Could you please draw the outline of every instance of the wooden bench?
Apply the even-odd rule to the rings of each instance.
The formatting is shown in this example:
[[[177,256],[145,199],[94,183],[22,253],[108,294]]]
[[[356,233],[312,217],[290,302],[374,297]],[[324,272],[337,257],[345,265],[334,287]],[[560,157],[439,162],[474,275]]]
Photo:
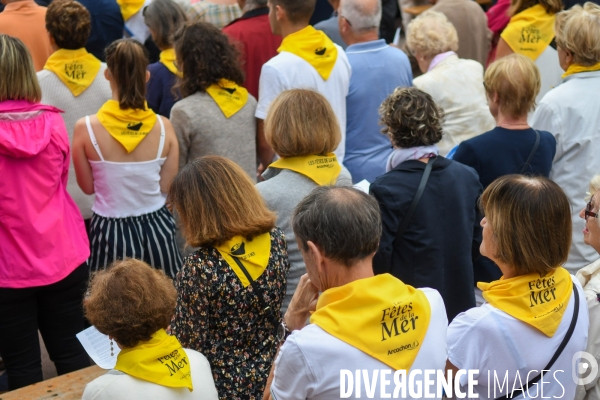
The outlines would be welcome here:
[[[97,366],[94,366],[60,376],[41,382],[13,391],[0,394],[0,400],[48,400],[52,399],[69,400],[77,400],[81,399],[85,386],[96,378],[106,373],[107,371]]]

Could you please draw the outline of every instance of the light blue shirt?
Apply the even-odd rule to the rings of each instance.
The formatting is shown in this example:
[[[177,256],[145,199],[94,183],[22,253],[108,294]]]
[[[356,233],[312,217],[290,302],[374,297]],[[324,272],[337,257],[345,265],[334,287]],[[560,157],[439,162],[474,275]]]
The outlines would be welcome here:
[[[379,40],[351,45],[345,50],[353,72],[350,81],[349,93],[346,99],[347,109],[346,155],[343,163],[351,173],[354,184],[364,179],[372,182],[379,176],[385,174],[386,162],[392,150],[390,141],[387,136],[381,133],[379,110],[381,103],[398,87],[407,87],[412,86],[412,72],[409,60],[405,53],[397,48],[389,47],[383,39]]]

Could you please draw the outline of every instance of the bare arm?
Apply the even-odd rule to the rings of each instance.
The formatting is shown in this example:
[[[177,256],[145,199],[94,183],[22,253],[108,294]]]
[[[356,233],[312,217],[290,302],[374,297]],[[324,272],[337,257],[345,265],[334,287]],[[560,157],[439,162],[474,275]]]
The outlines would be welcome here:
[[[514,53],[514,52],[510,47],[504,40],[503,38],[500,38],[498,44],[496,52],[495,60],[492,61],[494,61]]]
[[[260,163],[258,174],[260,176],[265,169],[270,165],[273,160],[275,154],[273,150],[266,140],[264,130],[264,121],[261,119],[257,119],[257,129],[256,140],[257,156]]]
[[[84,193],[89,195],[94,194],[94,181],[91,167],[86,152],[86,144],[91,146],[91,144],[84,119],[80,119],[76,124],[74,130],[72,148],[72,156],[78,185]]]
[[[160,116],[163,120],[165,126],[166,140],[166,150],[167,148],[166,160],[162,167],[160,174],[160,185],[162,193],[168,193],[172,181],[178,172],[179,168],[179,146],[173,127],[168,119]]]

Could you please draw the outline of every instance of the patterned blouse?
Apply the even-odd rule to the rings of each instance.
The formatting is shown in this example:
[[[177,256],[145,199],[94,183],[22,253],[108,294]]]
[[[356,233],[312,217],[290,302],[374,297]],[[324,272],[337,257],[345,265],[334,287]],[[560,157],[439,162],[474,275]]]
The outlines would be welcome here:
[[[280,319],[280,310],[286,291],[286,278],[289,268],[286,240],[283,233],[278,227],[271,230],[271,252],[268,267],[255,282],[254,286],[263,298],[268,310],[264,311],[252,285],[244,288],[237,276],[215,248],[201,248],[186,258],[182,269],[177,276],[175,283],[178,293],[176,310],[169,331],[178,338],[183,347],[199,351],[206,356],[211,365],[215,382],[220,399],[261,399],[277,348],[276,332]]]

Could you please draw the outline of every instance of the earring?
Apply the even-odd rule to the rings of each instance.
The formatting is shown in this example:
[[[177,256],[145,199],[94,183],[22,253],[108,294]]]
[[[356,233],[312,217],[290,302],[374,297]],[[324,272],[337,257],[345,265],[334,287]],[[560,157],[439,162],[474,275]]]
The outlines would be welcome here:
[[[110,345],[110,353],[111,357],[114,356],[113,346],[113,342],[111,338]]]

